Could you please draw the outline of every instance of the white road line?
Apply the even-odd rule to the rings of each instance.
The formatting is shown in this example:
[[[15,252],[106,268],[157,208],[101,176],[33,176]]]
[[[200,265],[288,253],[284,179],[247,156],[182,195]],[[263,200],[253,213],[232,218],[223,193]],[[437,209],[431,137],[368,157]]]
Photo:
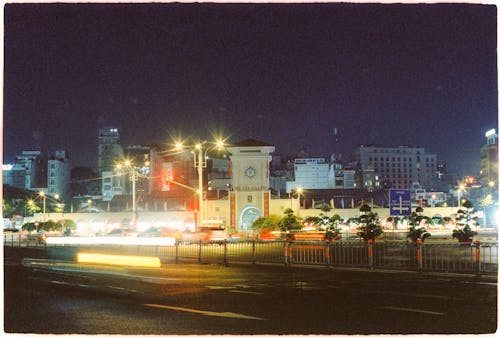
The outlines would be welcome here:
[[[411,312],[427,314],[434,315],[444,315],[444,313],[440,312],[428,311],[419,309],[405,308],[399,307],[385,306],[383,307],[378,307],[381,309],[393,310],[400,311]]]
[[[400,292],[388,291],[366,291],[366,293],[377,294],[391,295],[404,296],[412,297],[427,298],[441,299],[452,300],[456,299],[456,297],[451,297],[439,295],[427,294],[413,294]]]
[[[52,280],[51,283],[65,285],[73,285],[73,284],[65,282],[58,281],[54,280]]]
[[[137,292],[136,290],[123,288],[124,287],[118,287],[110,285],[105,285],[109,288],[115,289],[118,290],[122,290],[130,292]]]
[[[240,290],[231,290],[229,292],[238,293],[251,294],[258,295],[262,295],[265,293],[259,292],[246,291]]]
[[[187,312],[200,314],[209,316],[222,317],[240,319],[264,320],[266,319],[257,317],[241,314],[230,312],[219,312],[205,311],[193,309],[178,307],[165,305],[155,304],[142,304],[145,306],[157,308],[167,309]]]

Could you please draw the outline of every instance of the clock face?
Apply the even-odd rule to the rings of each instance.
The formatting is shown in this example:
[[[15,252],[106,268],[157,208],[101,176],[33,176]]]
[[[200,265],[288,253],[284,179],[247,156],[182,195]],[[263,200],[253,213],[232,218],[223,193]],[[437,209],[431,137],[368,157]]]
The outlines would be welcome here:
[[[256,173],[256,170],[252,167],[248,167],[245,171],[245,175],[250,178],[254,177]]]

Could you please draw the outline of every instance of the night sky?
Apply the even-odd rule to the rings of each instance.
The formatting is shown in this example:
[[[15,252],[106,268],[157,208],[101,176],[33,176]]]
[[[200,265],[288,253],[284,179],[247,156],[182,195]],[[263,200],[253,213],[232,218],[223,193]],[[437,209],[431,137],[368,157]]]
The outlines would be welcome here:
[[[74,165],[97,167],[97,136],[99,127],[116,126],[121,131],[121,144],[168,144],[176,137],[208,138],[221,134],[233,142],[252,137],[275,145],[278,153],[291,156],[303,149],[312,157],[342,152],[345,156],[359,144],[424,146],[427,152],[438,153],[438,160],[447,162],[448,168],[466,174],[476,174],[479,168],[479,149],[485,143],[484,132],[498,125],[496,7],[492,5],[429,4],[419,5],[355,4],[86,4],[17,4],[5,5],[4,162],[9,162],[24,149],[37,145],[47,151],[67,149]]]

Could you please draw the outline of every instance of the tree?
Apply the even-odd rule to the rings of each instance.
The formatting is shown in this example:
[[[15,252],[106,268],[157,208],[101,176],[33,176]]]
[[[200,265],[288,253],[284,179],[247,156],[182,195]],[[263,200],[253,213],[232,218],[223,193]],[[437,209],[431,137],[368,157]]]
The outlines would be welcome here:
[[[364,213],[371,212],[371,207],[367,204],[363,204],[360,208],[360,212]]]
[[[464,209],[459,209],[457,212],[457,216],[456,218],[458,227],[452,231],[452,238],[456,238],[461,242],[467,242],[472,241],[472,237],[478,233],[471,229],[471,225],[477,224],[478,218],[474,216],[474,206],[469,200],[465,200],[462,205]]]
[[[383,233],[383,231],[381,227],[376,213],[369,212],[368,214],[362,215],[359,218],[359,222],[361,226],[358,229],[357,235],[361,237],[365,240],[372,240],[374,239]]]
[[[322,211],[326,213],[330,212],[332,209],[332,207],[328,204],[323,204],[320,209]]]
[[[41,207],[37,205],[34,201],[34,200],[29,199],[26,203],[26,213],[28,216],[32,215],[41,211]]]
[[[268,217],[258,217],[252,224],[252,229],[258,231],[270,231],[275,230],[279,228],[280,217],[277,215],[273,215],[273,214]]]
[[[298,219],[294,214],[292,209],[288,208],[284,210],[284,216],[279,222],[279,229],[284,232],[292,230],[296,230],[301,229],[302,226]]]
[[[10,217],[15,211],[15,209],[11,202],[7,200],[3,200],[2,209],[4,219],[5,218],[10,218]]]

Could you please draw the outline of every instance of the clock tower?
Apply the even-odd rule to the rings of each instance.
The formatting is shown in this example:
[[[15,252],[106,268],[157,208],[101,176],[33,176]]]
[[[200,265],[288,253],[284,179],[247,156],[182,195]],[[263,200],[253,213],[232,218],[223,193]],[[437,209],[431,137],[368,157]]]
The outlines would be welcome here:
[[[269,217],[269,211],[270,194],[269,185],[269,164],[271,160],[270,154],[276,150],[274,146],[252,139],[248,139],[228,147],[227,148],[230,154],[232,174],[232,190],[229,195],[230,207],[230,226],[241,231],[251,230],[251,226],[254,220],[259,217]]]

